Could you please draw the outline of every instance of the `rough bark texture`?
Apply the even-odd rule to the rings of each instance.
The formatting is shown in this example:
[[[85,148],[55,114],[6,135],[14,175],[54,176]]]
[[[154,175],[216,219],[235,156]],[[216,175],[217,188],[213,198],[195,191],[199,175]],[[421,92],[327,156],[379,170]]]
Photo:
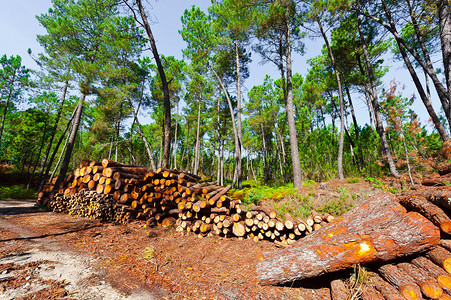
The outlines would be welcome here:
[[[371,279],[372,282],[375,288],[383,295],[386,300],[402,300],[404,299],[396,288],[383,279],[377,274],[372,274]]]
[[[163,152],[161,167],[168,168],[169,159],[170,153],[170,146],[171,140],[170,136],[171,124],[171,111],[170,98],[168,84],[162,63],[161,62],[156,45],[154,37],[147,19],[147,16],[144,10],[141,0],[135,0],[142,18],[143,23],[151,45],[151,49],[156,63],[161,80],[162,84],[164,99],[164,113],[165,117],[164,132],[163,131],[164,137],[164,144],[162,154]]]
[[[438,299],[443,293],[443,291],[434,278],[433,278],[426,272],[414,265],[410,263],[401,263],[396,266],[398,267],[411,276],[420,287],[423,294],[427,297],[433,299]]]
[[[330,284],[331,288],[331,294],[332,300],[347,300],[348,298],[348,294],[349,292],[344,282],[340,279],[334,279],[336,280],[332,280]]]
[[[295,124],[293,108],[292,76],[291,50],[291,46],[290,29],[288,17],[286,27],[287,27],[286,40],[286,63],[287,83],[286,106],[287,119],[289,130],[290,146],[292,159],[293,173],[293,183],[295,188],[300,189],[302,186],[302,177],[300,165],[299,150],[298,151],[297,134]]]
[[[449,273],[451,274],[451,253],[445,249],[441,247],[435,247],[434,249],[430,251],[426,254],[427,258],[428,258],[441,267]]]
[[[405,208],[398,203],[393,195],[383,192],[369,199],[360,206],[353,209],[334,221],[329,225],[306,237],[292,247],[272,252],[267,252],[262,254],[257,265],[257,272],[260,283],[264,285],[279,284],[315,277],[323,274],[345,269],[360,264],[387,261],[396,258],[420,252],[438,244],[440,239],[440,231],[428,220],[416,212],[406,212]]]
[[[74,124],[68,142],[63,162],[61,166],[60,172],[55,185],[55,192],[59,187],[59,185],[63,182],[67,172],[71,158],[72,151],[81,121],[82,114],[84,101],[86,96],[83,92],[77,106],[77,111],[75,115]]]
[[[437,170],[440,175],[445,175],[451,173],[451,164],[446,164],[448,165],[439,166]]]
[[[421,214],[431,221],[434,225],[438,226],[444,233],[451,234],[451,220],[442,209],[441,209],[427,200],[426,198],[419,196],[405,196],[403,197],[399,197],[398,199],[401,205],[403,205],[406,209],[410,210],[415,211]]]
[[[361,295],[361,299],[364,300],[385,300],[385,299],[380,292],[375,289],[374,287],[370,286],[369,286],[365,288]]]
[[[448,273],[428,259],[422,256],[420,256],[412,260],[412,263],[423,270],[423,272],[426,272],[436,280],[441,288],[448,291],[448,292],[451,291],[451,277]]]
[[[331,61],[334,71],[334,73],[337,84],[339,94],[340,110],[340,131],[339,148],[337,160],[338,171],[338,175],[339,179],[344,179],[343,166],[343,159],[344,137],[344,100],[341,82],[341,80],[338,69],[336,65],[334,56],[327,37],[325,32],[323,29],[321,22],[319,18],[317,18],[317,22],[319,26],[322,35],[328,50],[329,57]]]
[[[380,274],[390,283],[398,288],[402,296],[406,299],[412,300],[417,299],[422,299],[421,292],[420,288],[408,274],[399,268],[391,264],[387,264],[380,267],[379,270]]]

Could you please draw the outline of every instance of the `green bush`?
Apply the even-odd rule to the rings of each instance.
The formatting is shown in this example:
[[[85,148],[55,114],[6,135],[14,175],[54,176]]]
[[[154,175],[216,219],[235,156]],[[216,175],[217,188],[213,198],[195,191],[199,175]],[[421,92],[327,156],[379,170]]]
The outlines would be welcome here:
[[[31,189],[26,189],[25,186],[21,185],[13,185],[15,186],[5,187],[7,186],[3,187],[0,186],[0,199],[36,199],[37,195],[35,191]]]

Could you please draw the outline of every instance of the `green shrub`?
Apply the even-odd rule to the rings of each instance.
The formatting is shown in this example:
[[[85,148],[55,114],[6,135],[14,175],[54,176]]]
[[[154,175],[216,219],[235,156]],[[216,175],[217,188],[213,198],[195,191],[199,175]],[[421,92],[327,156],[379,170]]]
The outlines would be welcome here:
[[[31,189],[26,189],[25,186],[21,185],[13,185],[15,186],[5,187],[7,186],[3,187],[0,186],[0,199],[36,199],[37,196],[35,191]]]
[[[349,177],[351,178],[347,178],[347,182],[350,183],[358,183],[360,179],[361,178],[355,177]]]

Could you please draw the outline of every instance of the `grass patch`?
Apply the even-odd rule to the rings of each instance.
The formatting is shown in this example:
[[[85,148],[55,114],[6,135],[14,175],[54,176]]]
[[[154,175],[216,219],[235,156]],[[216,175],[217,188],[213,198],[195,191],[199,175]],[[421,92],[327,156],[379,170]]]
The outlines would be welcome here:
[[[25,186],[21,185],[14,185],[12,186],[0,186],[0,199],[37,199],[37,192],[31,189],[26,189]]]
[[[360,179],[361,178],[355,177],[351,177],[346,179],[348,183],[358,183]]]
[[[376,188],[384,190],[392,193],[393,194],[397,194],[399,191],[394,187],[388,186],[384,184],[381,180],[375,178],[367,177],[369,178],[365,178],[365,181],[372,183],[373,187]]]

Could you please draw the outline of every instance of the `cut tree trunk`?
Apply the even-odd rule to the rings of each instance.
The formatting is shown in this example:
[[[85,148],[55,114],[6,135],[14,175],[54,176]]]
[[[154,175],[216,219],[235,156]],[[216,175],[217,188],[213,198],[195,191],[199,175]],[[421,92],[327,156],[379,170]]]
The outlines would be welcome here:
[[[361,264],[387,261],[426,250],[438,244],[440,239],[440,230],[428,220],[416,212],[406,212],[406,209],[398,203],[391,193],[383,192],[367,200],[360,206],[353,209],[331,223],[327,226],[306,237],[292,247],[272,252],[265,252],[260,256],[257,266],[258,279],[262,285],[279,284],[315,277],[323,274],[345,269]]]
[[[332,280],[330,284],[331,288],[331,294],[332,300],[347,300],[349,296],[349,292],[348,289],[345,284],[341,279],[334,279],[336,280]]]
[[[451,253],[445,249],[441,247],[437,247],[427,253],[426,256],[435,263],[440,266],[444,269],[449,273],[451,274]]]
[[[386,300],[402,300],[406,298],[402,297],[398,290],[393,286],[389,283],[383,279],[377,274],[372,274],[371,279],[372,282],[375,288],[383,295]]]
[[[414,300],[418,299],[418,300],[422,299],[421,292],[420,288],[408,274],[399,268],[391,264],[387,264],[380,267],[379,270],[380,274],[390,283],[398,288],[402,295],[405,299]]]
[[[428,259],[422,256],[420,256],[412,260],[412,263],[423,270],[423,272],[426,272],[436,280],[441,288],[449,292],[451,291],[451,277],[448,273]]]
[[[412,264],[403,262],[396,266],[401,269],[410,275],[415,281],[419,285],[423,295],[431,299],[439,299],[443,292],[442,288],[438,284],[429,274],[423,271],[423,270]]]
[[[421,214],[431,221],[434,225],[438,226],[444,233],[451,234],[451,220],[446,214],[443,210],[438,207],[430,202],[425,198],[421,196],[404,196],[402,197],[398,197],[399,202],[407,209],[410,210],[415,211]]]

